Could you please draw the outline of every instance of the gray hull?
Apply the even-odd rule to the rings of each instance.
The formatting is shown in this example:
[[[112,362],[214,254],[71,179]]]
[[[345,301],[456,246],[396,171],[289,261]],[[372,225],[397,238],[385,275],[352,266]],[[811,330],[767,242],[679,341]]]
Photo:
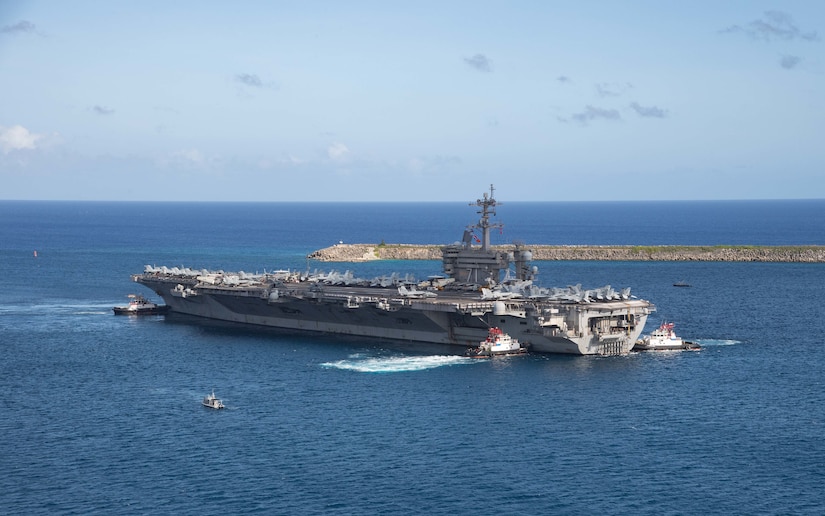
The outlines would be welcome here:
[[[439,292],[435,297],[415,298],[400,296],[396,288],[333,286],[323,286],[310,281],[250,284],[242,286],[218,286],[205,284],[177,274],[147,273],[133,276],[134,281],[145,285],[161,297],[173,312],[211,319],[291,330],[468,347],[474,347],[486,337],[489,327],[496,326],[537,352],[550,353],[615,355],[629,353],[642,331],[648,315],[654,308],[646,301],[633,299],[583,303],[525,299],[485,300],[476,292]]]

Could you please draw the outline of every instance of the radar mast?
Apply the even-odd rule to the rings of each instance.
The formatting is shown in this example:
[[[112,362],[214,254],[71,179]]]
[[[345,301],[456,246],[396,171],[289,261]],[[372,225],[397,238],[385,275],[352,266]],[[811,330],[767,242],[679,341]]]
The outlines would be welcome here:
[[[494,223],[490,223],[489,219],[490,215],[496,216],[495,208],[498,204],[494,197],[494,187],[491,183],[489,197],[487,193],[484,193],[482,199],[478,199],[475,203],[471,203],[470,206],[476,205],[482,209],[478,213],[482,216],[478,223],[469,227],[470,229],[482,229],[481,249],[486,252],[490,247],[490,229],[495,228],[499,229],[503,228],[503,224],[498,222]]]

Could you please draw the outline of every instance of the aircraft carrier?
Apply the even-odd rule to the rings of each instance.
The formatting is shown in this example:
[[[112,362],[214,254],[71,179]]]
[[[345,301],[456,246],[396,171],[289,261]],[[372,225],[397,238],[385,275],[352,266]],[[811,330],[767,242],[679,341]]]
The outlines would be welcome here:
[[[532,263],[532,251],[517,243],[507,250],[493,249],[490,244],[490,230],[503,226],[489,219],[497,213],[493,185],[488,193],[470,205],[479,207],[480,221],[466,228],[460,242],[442,247],[443,274],[420,281],[396,274],[370,279],[358,279],[350,273],[314,273],[285,270],[256,274],[146,266],[143,273],[132,275],[133,280],[151,289],[164,300],[172,312],[212,319],[298,331],[423,343],[474,347],[487,336],[489,327],[497,327],[526,345],[534,352],[585,355],[622,355],[630,351],[641,334],[648,316],[656,308],[650,302],[632,297],[629,288],[615,290],[609,286],[587,290],[578,285],[561,288],[544,288],[533,283],[538,269]]]

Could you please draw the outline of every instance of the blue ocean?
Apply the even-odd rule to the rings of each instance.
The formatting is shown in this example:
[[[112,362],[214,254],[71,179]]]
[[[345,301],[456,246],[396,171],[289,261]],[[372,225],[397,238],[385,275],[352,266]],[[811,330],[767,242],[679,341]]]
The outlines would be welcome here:
[[[141,203],[0,201],[0,393],[0,514],[823,514],[825,504],[825,264],[618,262],[538,262],[542,286],[624,287],[657,305],[646,330],[672,320],[679,335],[703,345],[699,352],[635,353],[620,357],[527,356],[483,361],[466,360],[456,348],[281,333],[175,316],[115,317],[111,311],[132,293],[153,294],[129,279],[147,264],[253,272],[276,269],[352,270],[358,276],[413,272],[419,279],[440,272],[440,262],[314,263],[306,255],[336,242],[450,244],[479,219],[470,197],[466,203]],[[825,200],[766,201],[509,203],[503,198],[496,219],[505,224],[492,243],[754,245],[825,244]],[[216,412],[200,406],[202,397],[213,390],[228,409]],[[693,288],[673,288],[676,281],[687,281]]]

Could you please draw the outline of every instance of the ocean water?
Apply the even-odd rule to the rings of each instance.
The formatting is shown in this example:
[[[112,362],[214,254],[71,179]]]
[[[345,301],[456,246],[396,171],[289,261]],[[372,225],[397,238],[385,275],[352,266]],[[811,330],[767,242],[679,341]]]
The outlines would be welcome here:
[[[529,356],[489,361],[466,360],[453,348],[291,334],[180,317],[114,317],[110,309],[134,292],[151,294],[128,278],[146,264],[253,271],[287,268],[350,269],[363,276],[412,271],[420,277],[439,272],[438,262],[307,263],[306,254],[336,242],[451,243],[477,216],[468,203],[349,204],[94,203],[1,201],[0,210],[0,391],[4,394],[0,428],[0,514],[684,514],[721,513],[822,514],[825,510],[825,357],[825,264],[578,262],[538,262],[543,286],[626,287],[658,305],[647,330],[664,320],[675,322],[677,333],[704,346],[699,352],[633,354],[622,357]],[[825,244],[825,200],[783,201],[600,203],[502,203],[497,213],[506,226],[493,243],[517,241],[539,244]],[[228,410],[210,411],[199,400],[213,388]],[[673,288],[678,280],[689,281],[693,288]]]

